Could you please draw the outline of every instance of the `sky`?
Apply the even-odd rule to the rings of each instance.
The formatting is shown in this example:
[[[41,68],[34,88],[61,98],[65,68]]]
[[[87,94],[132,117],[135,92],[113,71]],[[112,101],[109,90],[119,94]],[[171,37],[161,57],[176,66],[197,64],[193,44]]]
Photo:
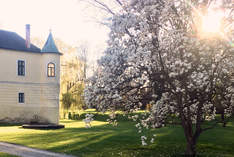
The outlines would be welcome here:
[[[77,0],[0,0],[0,29],[16,32],[25,38],[25,25],[30,23],[31,29],[31,37],[38,37],[45,41],[48,36],[50,28],[54,37],[54,38],[58,38],[70,45],[75,46],[84,41],[90,45],[93,49],[96,47],[100,47],[104,44],[107,39],[108,30],[106,27],[102,26],[96,22],[95,16],[98,17],[99,15],[98,11],[94,9],[87,8],[85,4],[81,3]]]

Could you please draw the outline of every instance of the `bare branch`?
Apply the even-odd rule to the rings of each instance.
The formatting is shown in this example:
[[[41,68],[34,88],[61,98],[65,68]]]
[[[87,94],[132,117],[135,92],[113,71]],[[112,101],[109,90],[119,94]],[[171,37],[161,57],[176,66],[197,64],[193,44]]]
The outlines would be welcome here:
[[[123,4],[119,1],[121,0],[116,0],[117,3],[122,6]]]
[[[115,15],[115,13],[105,4],[97,0],[93,0],[94,2],[98,4],[105,10],[113,15]]]

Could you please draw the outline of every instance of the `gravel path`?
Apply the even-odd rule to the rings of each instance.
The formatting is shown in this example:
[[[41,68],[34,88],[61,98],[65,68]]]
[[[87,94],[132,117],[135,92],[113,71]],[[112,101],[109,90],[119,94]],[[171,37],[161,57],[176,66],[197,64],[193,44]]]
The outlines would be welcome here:
[[[69,155],[56,153],[43,150],[35,149],[27,147],[14,144],[7,143],[3,142],[0,142],[0,152],[2,152],[18,156],[23,157],[75,157],[71,155]]]

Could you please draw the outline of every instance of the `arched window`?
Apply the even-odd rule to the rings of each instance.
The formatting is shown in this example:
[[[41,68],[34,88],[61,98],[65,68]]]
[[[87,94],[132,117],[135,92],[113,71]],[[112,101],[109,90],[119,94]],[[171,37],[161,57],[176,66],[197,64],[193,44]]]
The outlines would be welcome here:
[[[48,77],[55,77],[55,64],[54,63],[50,63],[49,62],[47,71]]]

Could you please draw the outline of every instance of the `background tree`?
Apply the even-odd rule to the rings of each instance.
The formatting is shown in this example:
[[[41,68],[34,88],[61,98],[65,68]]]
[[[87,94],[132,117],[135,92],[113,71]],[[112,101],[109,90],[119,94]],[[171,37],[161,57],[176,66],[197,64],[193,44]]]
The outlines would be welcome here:
[[[87,67],[88,57],[87,59],[88,55],[88,50],[89,52],[88,47],[88,43],[83,43],[77,48],[79,60],[81,61],[81,65],[83,73],[83,78],[81,79],[86,80],[87,76]]]
[[[99,60],[100,72],[91,79],[86,89],[85,96],[87,104],[94,105],[101,111],[121,109],[128,111],[132,111],[139,108],[143,102],[147,102],[151,104],[152,108],[148,117],[140,119],[142,127],[149,127],[156,128],[161,127],[170,122],[168,118],[175,116],[179,119],[179,123],[183,128],[187,143],[186,155],[196,156],[196,145],[200,134],[207,130],[214,128],[218,122],[222,122],[216,116],[217,104],[223,108],[223,113],[226,117],[231,116],[232,109],[234,105],[234,92],[232,84],[232,76],[234,59],[233,48],[233,37],[234,33],[232,25],[233,17],[233,10],[230,1],[208,1],[204,0],[200,1],[166,0],[150,1],[133,0],[128,3],[121,3],[122,9],[119,13],[110,12],[112,15],[110,38],[108,42],[108,46],[103,57]],[[222,14],[217,24],[218,28],[210,26],[207,28],[209,16],[218,11]],[[208,126],[205,121],[211,121]]]
[[[83,96],[84,88],[84,76],[86,68],[83,60],[82,61],[79,55],[81,53],[79,49],[76,48],[78,47],[67,46],[65,47],[67,51],[66,54],[65,52],[62,58],[61,65],[61,91],[63,93],[69,93],[71,94],[74,101],[73,100],[71,107],[70,105],[70,110],[74,110],[75,111],[80,110],[83,108],[84,104]]]
[[[72,103],[76,102],[75,101],[75,99],[74,99],[72,94],[68,92],[63,94],[62,95],[62,99],[61,99],[63,110],[64,108],[64,110],[63,114],[65,119],[66,115],[71,107]]]

